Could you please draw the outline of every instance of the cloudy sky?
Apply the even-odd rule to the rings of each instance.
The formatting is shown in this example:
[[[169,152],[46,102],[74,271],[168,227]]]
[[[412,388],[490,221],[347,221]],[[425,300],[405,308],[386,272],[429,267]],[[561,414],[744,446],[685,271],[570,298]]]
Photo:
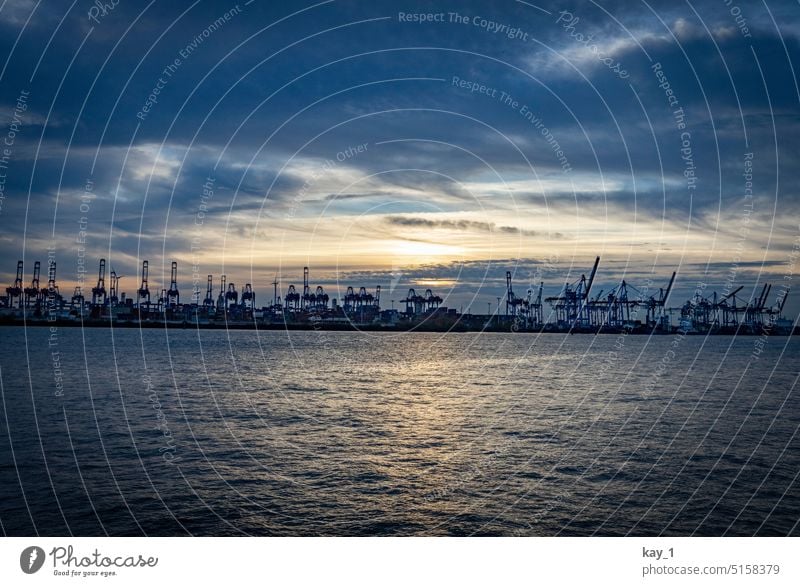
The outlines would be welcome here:
[[[800,230],[798,187],[800,6],[790,1],[596,2],[270,2],[266,0],[106,3],[83,0],[0,0],[0,274],[10,284],[17,259],[25,259],[27,281],[33,262],[55,254],[61,289],[72,291],[85,254],[92,286],[98,258],[105,257],[122,278],[122,289],[133,293],[142,259],[150,259],[152,280],[162,284],[171,260],[178,260],[181,290],[188,294],[194,279],[224,273],[239,286],[251,281],[260,302],[268,303],[276,275],[284,291],[309,265],[313,280],[336,297],[345,286],[383,286],[387,298],[401,299],[409,287],[432,288],[452,306],[482,311],[503,292],[506,269],[514,272],[517,293],[542,280],[548,295],[589,270],[596,254],[601,256],[599,286],[610,287],[623,278],[642,289],[663,287],[674,269],[679,285],[670,305],[679,306],[701,282],[722,294],[742,285],[745,300],[765,282],[774,282],[772,300],[795,273]],[[794,318],[800,291],[786,305]]]

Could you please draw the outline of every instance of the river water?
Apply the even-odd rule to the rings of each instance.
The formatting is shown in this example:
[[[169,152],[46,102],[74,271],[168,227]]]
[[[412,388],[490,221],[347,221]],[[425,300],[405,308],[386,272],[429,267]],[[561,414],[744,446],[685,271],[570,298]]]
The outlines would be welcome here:
[[[475,334],[155,330],[4,327],[0,358],[2,397],[0,421],[0,522],[5,535],[800,535],[800,398],[797,391],[800,339],[739,337],[518,334]]]

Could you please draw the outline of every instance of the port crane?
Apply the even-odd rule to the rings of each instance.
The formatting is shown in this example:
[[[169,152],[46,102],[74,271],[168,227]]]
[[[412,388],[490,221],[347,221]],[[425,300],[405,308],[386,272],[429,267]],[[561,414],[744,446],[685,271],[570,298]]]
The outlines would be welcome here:
[[[32,280],[29,286],[24,289],[24,306],[27,308],[38,306],[40,297],[40,273],[41,265],[40,261],[35,261]]]
[[[13,307],[16,299],[17,306],[22,309],[23,299],[23,261],[19,260],[17,264],[16,275],[14,283],[11,287],[6,288],[7,298],[7,307]]]
[[[165,304],[171,307],[176,307],[180,305],[180,296],[177,284],[177,262],[173,261],[171,264],[171,272],[170,285],[169,289],[166,293]]]
[[[108,302],[107,298],[105,286],[106,259],[101,258],[99,262],[98,280],[96,286],[91,289],[92,297],[92,305],[96,306],[100,305],[104,306]]]
[[[140,287],[137,291],[137,302],[140,309],[144,308],[146,312],[149,311],[151,303],[150,292],[148,283],[149,271],[149,262],[145,259],[142,264],[141,279]]]
[[[588,280],[584,273],[575,283],[566,282],[559,295],[546,298],[547,302],[551,304],[555,312],[557,322],[560,327],[571,329],[576,328],[585,328],[591,326],[591,317],[586,309],[586,304],[601,257],[597,256]]]

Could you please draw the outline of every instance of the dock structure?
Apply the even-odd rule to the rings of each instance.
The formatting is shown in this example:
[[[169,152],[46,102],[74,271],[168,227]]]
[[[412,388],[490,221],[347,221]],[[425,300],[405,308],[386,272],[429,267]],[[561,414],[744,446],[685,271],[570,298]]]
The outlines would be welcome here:
[[[638,288],[627,283],[625,279],[608,291],[600,290],[595,297],[586,301],[586,308],[591,328],[609,329],[615,331],[630,330],[643,326],[649,329],[669,329],[669,318],[665,305],[670,295],[676,275],[674,271],[666,287],[660,288],[658,294],[649,294],[649,288]]]
[[[532,286],[528,288],[525,296],[518,296],[513,292],[512,271],[506,271],[506,278],[505,314],[507,318],[511,318],[517,329],[534,330],[542,328],[544,323],[542,300],[544,283],[540,282],[536,297],[533,296],[534,290]]]
[[[772,284],[764,283],[759,293],[746,300],[737,296],[745,287],[740,285],[736,290],[721,296],[715,291],[707,297],[698,293],[679,308],[674,308],[669,311],[679,312],[680,319],[678,329],[692,333],[739,333],[760,334],[766,330],[775,330],[780,333],[792,330],[792,322],[784,317],[783,312],[788,295],[789,289],[783,289],[775,304],[767,305],[772,288]]]
[[[6,308],[12,308],[17,307],[21,309],[23,304],[23,269],[24,267],[22,259],[17,263],[16,276],[15,280],[12,286],[6,288]]]
[[[151,296],[149,260],[142,260],[140,281],[134,297],[120,291],[121,276],[110,270],[110,290],[106,290],[106,258],[100,258],[97,281],[88,300],[79,284],[69,299],[61,296],[56,279],[56,262],[48,260],[48,287],[40,287],[41,262],[36,261],[30,286],[23,286],[23,261],[18,261],[15,279],[0,299],[0,324],[27,323],[78,322],[91,325],[107,323],[227,326],[358,327],[450,331],[486,331],[600,333],[621,332],[659,334],[673,333],[706,334],[793,334],[793,323],[783,316],[789,288],[782,288],[775,304],[768,303],[773,286],[765,282],[749,299],[743,296],[744,285],[723,294],[696,294],[679,307],[668,307],[676,279],[676,271],[656,290],[651,279],[637,286],[624,279],[605,290],[596,285],[600,260],[598,255],[590,271],[574,281],[565,283],[557,294],[543,298],[544,282],[528,284],[523,295],[516,293],[512,271],[505,272],[505,293],[487,314],[472,314],[443,306],[445,300],[428,287],[422,294],[410,287],[399,310],[381,308],[381,285],[370,291],[364,286],[347,286],[340,299],[330,296],[322,285],[312,285],[309,267],[303,267],[302,289],[290,283],[283,298],[279,294],[280,281],[276,274],[270,305],[257,306],[255,286],[248,281],[241,292],[225,273],[220,275],[218,294],[214,295],[214,275],[208,274],[204,298],[196,282],[189,302],[181,302],[177,261],[170,262],[169,284]]]

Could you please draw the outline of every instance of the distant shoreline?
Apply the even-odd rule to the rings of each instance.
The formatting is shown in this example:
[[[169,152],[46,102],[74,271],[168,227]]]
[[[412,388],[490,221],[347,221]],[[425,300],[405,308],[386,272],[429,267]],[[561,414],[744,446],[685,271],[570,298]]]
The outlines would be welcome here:
[[[445,333],[579,334],[590,335],[643,335],[666,336],[681,334],[693,336],[756,336],[787,337],[800,334],[800,328],[795,327],[793,333],[749,330],[737,331],[733,328],[721,328],[711,331],[691,331],[683,332],[676,328],[672,331],[654,330],[643,327],[626,330],[617,328],[569,329],[550,327],[514,330],[508,323],[502,323],[500,327],[495,326],[480,328],[470,327],[464,324],[452,324],[448,326],[420,323],[395,325],[379,324],[331,323],[258,323],[237,321],[208,323],[165,321],[146,321],[142,322],[125,320],[115,321],[91,319],[85,320],[59,320],[55,321],[39,320],[16,320],[0,319],[0,327],[72,327],[127,329],[177,329],[210,330],[305,331],[355,331],[399,333],[404,332]]]

